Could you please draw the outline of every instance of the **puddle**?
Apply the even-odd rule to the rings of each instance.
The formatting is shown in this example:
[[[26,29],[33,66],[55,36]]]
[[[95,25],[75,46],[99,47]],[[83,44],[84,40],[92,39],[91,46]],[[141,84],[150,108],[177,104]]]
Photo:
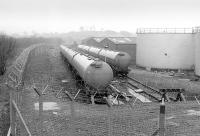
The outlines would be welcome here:
[[[187,110],[187,115],[193,115],[200,116],[200,111],[192,110]]]
[[[180,126],[179,123],[171,122],[167,122],[168,125],[175,126],[177,127]]]
[[[174,116],[170,116],[165,118],[168,120],[173,119],[176,117]]]
[[[165,117],[166,121],[168,120],[175,119],[176,116],[172,115],[173,116]],[[158,118],[154,118],[149,120],[153,121],[158,121],[160,119]]]
[[[59,110],[60,109],[57,104],[56,102],[43,102],[43,110]],[[34,104],[35,110],[39,110],[39,103],[38,102]]]

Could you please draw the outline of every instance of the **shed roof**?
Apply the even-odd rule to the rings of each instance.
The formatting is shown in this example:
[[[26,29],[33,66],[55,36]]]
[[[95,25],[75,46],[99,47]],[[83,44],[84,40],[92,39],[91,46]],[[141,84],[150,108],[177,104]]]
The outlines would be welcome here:
[[[136,37],[91,37],[87,38],[81,41],[85,41],[85,42],[92,39],[93,40],[94,40],[99,43],[100,42],[103,40],[107,40],[106,39],[111,41],[116,44],[136,44]]]
[[[136,44],[136,37],[107,37],[107,39],[115,43],[116,44]]]
[[[90,37],[93,39],[98,42],[102,41],[105,37]]]

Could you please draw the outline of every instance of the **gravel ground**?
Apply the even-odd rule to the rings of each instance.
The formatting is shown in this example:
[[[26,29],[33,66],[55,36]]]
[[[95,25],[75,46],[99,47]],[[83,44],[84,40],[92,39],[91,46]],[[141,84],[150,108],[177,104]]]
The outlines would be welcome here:
[[[67,69],[60,56],[58,48],[55,46],[44,46],[36,49],[32,53],[24,75],[25,83],[22,93],[22,98],[20,104],[20,109],[31,131],[32,135],[39,136],[43,133],[43,135],[52,136],[103,136],[109,135],[118,136],[150,136],[158,127],[159,105],[158,103],[136,103],[132,109],[129,105],[114,106],[110,109],[105,105],[94,105],[77,102],[71,103],[68,98],[57,98],[56,95],[62,87],[66,90],[72,92],[76,91],[76,87],[72,77],[71,72]],[[196,102],[190,101],[191,102],[179,103],[166,103],[166,136],[198,136],[200,132],[199,133],[200,120],[199,122],[200,115],[199,106]],[[43,130],[39,125],[39,119],[38,112],[35,105],[38,101],[38,97],[31,87],[35,82],[38,90],[43,90],[48,83],[49,87],[45,90],[44,102],[51,102],[55,104],[54,106],[44,106],[45,111],[43,113]],[[64,79],[71,81],[67,84],[61,82]],[[64,93],[60,94],[64,97]]]

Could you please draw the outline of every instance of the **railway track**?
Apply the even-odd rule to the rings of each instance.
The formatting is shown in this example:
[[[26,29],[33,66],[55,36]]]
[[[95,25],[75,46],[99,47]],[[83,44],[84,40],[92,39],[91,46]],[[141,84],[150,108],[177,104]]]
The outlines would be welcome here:
[[[132,89],[136,91],[135,92],[143,95],[143,96],[148,98],[153,101],[159,102],[161,100],[162,94],[163,93],[159,92],[160,91],[147,85],[131,77],[126,76],[128,77],[126,77],[127,81],[127,86]]]

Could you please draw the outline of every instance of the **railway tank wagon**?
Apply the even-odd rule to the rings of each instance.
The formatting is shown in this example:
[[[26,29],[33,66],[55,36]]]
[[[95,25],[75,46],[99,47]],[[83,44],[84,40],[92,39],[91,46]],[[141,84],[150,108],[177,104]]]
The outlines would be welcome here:
[[[95,57],[97,57],[101,59],[102,60],[104,60],[110,64],[115,71],[117,71],[117,73],[123,74],[127,75],[128,73],[128,67],[130,64],[131,58],[129,54],[125,52],[123,52],[113,51],[101,48],[92,47],[84,45],[78,45],[78,48],[87,53]]]
[[[101,91],[105,89],[106,86],[110,83],[113,78],[113,72],[110,66],[106,63],[102,61],[94,59],[88,56],[75,51],[65,46],[61,45],[60,46],[60,50],[63,56],[66,58],[70,65],[71,65],[86,84],[93,89],[96,89],[97,91]]]

